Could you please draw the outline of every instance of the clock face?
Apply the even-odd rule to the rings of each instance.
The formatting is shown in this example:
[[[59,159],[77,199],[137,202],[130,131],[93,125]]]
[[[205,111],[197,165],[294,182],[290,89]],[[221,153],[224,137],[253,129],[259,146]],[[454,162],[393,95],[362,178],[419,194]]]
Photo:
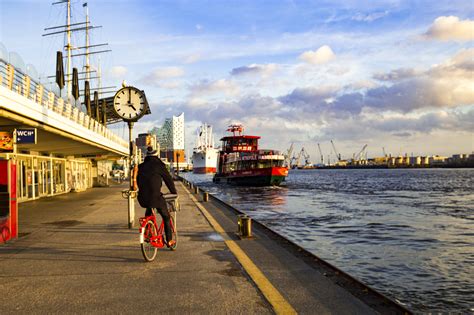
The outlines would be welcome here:
[[[144,115],[146,109],[145,106],[145,98],[142,92],[136,88],[132,87],[124,87],[117,92],[114,98],[114,103],[113,107],[117,115],[127,121],[134,121]]]

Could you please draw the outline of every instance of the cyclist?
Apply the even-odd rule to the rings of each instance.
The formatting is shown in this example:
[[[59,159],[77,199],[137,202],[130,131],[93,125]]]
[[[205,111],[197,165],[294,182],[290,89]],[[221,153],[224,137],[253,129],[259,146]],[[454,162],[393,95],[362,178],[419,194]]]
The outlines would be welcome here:
[[[138,200],[141,207],[146,208],[145,216],[148,216],[152,215],[152,208],[156,208],[162,217],[164,223],[167,246],[170,247],[174,245],[176,241],[172,239],[172,233],[170,225],[170,215],[168,210],[166,201],[161,193],[162,181],[163,179],[171,194],[178,194],[172,178],[165,165],[158,156],[158,152],[151,147],[148,147],[146,156],[143,163],[138,165],[138,171],[134,174],[137,174],[136,181],[134,179],[134,189],[136,190],[138,183]]]

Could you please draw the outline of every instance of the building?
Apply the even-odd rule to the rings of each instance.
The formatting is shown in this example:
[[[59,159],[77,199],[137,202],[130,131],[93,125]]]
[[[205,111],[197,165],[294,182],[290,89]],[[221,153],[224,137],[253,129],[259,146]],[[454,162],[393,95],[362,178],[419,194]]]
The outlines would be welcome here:
[[[0,53],[0,161],[8,161],[15,173],[16,183],[8,183],[15,186],[16,200],[20,202],[71,192],[80,192],[97,185],[107,185],[113,161],[119,160],[128,154],[128,142],[113,133],[102,120],[89,115],[60,95],[42,85],[38,78],[20,63],[8,63],[8,53]],[[35,135],[34,141],[19,142],[19,132],[30,132]]]
[[[138,137],[135,142],[138,150],[139,161],[143,161],[145,156],[146,156],[147,148],[152,146],[153,150],[160,150],[160,145],[155,134],[149,133],[143,133],[138,135]]]
[[[170,163],[174,163],[179,162],[180,167],[186,165],[185,152],[184,112],[177,116],[173,116],[170,118],[165,119],[165,121],[162,127],[155,127],[149,133],[155,135],[160,146],[160,157],[167,159]]]

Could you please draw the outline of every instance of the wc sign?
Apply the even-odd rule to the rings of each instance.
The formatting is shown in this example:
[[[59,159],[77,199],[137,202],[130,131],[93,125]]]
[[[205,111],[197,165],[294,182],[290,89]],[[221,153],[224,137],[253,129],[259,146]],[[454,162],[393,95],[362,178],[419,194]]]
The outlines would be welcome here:
[[[19,144],[36,144],[37,142],[37,133],[35,128],[31,129],[28,129],[21,128],[17,129],[16,130],[16,143]]]

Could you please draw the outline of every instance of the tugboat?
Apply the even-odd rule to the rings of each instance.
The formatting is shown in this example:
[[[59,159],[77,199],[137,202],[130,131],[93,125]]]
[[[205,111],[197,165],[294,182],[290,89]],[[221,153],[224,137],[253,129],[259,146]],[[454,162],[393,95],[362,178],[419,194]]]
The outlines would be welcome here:
[[[232,136],[228,136],[221,138],[222,144],[221,150],[219,154],[217,172],[214,177],[213,181],[245,186],[278,186],[283,182],[288,174],[288,168],[283,166],[285,158],[279,151],[273,150],[263,150],[258,148],[258,144],[259,136],[241,135],[244,129],[242,125],[231,125],[227,131],[232,132]]]

